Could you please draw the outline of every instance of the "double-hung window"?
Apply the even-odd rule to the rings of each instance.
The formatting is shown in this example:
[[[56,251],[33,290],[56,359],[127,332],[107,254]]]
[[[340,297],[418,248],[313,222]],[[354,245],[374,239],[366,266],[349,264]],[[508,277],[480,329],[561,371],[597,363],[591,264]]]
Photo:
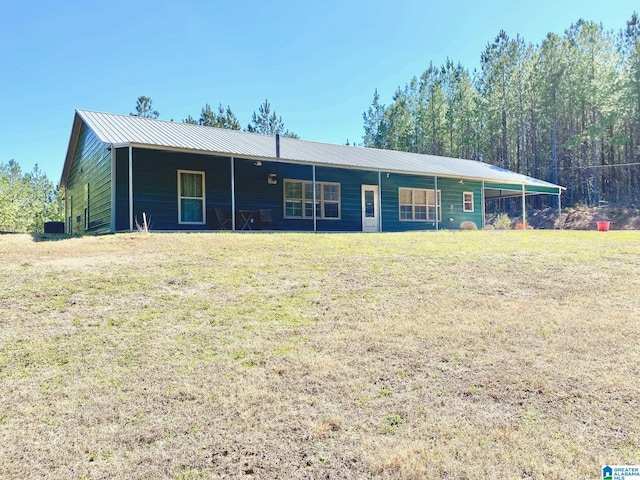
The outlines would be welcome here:
[[[463,192],[463,211],[466,212],[474,212],[474,197],[473,192]]]
[[[436,194],[435,190],[407,188],[399,188],[399,216],[401,221],[434,221],[436,218]],[[437,206],[437,220],[441,222],[441,192],[439,189],[437,192],[438,197]]]
[[[284,200],[285,218],[313,218],[313,182],[298,180],[284,179]],[[316,214],[316,218],[323,219],[340,219],[340,184],[328,182],[316,182],[316,203],[315,208]]]
[[[205,177],[204,172],[198,171],[178,170],[178,224],[205,224]]]

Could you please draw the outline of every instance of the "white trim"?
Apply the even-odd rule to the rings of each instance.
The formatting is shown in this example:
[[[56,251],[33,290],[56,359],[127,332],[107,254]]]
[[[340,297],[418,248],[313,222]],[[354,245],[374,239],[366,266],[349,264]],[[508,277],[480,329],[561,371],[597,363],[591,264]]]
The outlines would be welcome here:
[[[419,222],[423,223],[430,222],[442,222],[441,203],[441,190],[407,187],[398,187],[398,218],[400,222]],[[426,204],[416,204],[414,201],[413,191],[424,192],[426,196]],[[411,190],[412,204],[401,203],[401,190]],[[406,206],[411,205],[412,209],[412,219],[403,219],[401,213],[401,206]],[[424,206],[426,210],[426,219],[415,219],[415,209],[416,205],[420,207]],[[430,218],[429,209],[432,205],[435,209],[435,218]],[[437,192],[434,196],[434,204],[429,204],[429,194],[434,192]]]
[[[317,201],[316,188],[316,166],[312,164],[312,179],[313,201],[313,224],[314,232],[317,232],[317,215],[315,206]],[[304,204],[303,206],[303,216],[304,214]],[[303,194],[303,202],[304,200],[304,192]],[[340,214],[340,206],[339,208],[339,216]],[[286,201],[285,204],[286,206]],[[284,215],[284,210],[283,213]]]
[[[475,199],[474,192],[470,191],[463,191],[462,196],[463,194],[463,212],[468,213],[473,213],[475,210]],[[466,198],[466,194],[471,196],[471,201],[467,202]],[[467,207],[467,203],[470,203],[471,206],[469,210]]]
[[[437,231],[439,230],[438,211],[439,204],[438,199],[438,195],[435,195],[435,208],[436,212],[435,225],[435,230]],[[434,190],[438,191],[438,177],[434,175]]]
[[[110,177],[111,185],[111,225],[110,232],[115,234],[116,228],[116,149],[112,146],[110,147],[111,153],[111,173]]]
[[[308,161],[291,159],[249,155],[242,155],[240,159],[253,160],[257,160],[269,162],[326,167],[372,172],[385,172],[399,174],[413,175],[423,177],[433,177],[436,175],[441,178],[454,179],[458,180],[462,178],[471,181],[486,181],[492,183],[499,183],[511,185],[518,187],[523,183],[513,180],[505,180],[492,178],[468,176],[459,174],[452,174],[414,171],[410,170],[398,170],[380,167],[364,167],[334,163],[319,163]],[[132,146],[136,148],[161,150],[185,153],[190,153],[209,156],[228,157],[233,154],[230,152],[220,152],[208,150],[195,149],[138,143],[125,143],[114,145]],[[533,186],[560,188],[565,191],[567,188],[553,184],[543,185],[539,185],[535,183],[526,183],[526,185]]]
[[[129,145],[128,153],[129,153],[128,163],[129,177],[129,231],[133,233],[134,217],[133,192],[133,182],[132,175],[133,171],[132,162],[132,149],[133,149],[132,145]]]
[[[522,208],[523,226],[526,226],[526,193],[525,184],[522,184]]]
[[[382,197],[381,176],[381,171],[378,171],[378,194],[379,216],[379,232],[383,232],[382,223]]]
[[[482,182],[481,196],[482,220],[482,227],[484,228],[486,225],[486,215],[485,208],[486,210],[485,199],[485,183],[483,180]]]
[[[379,218],[380,212],[378,200],[379,194],[379,187],[376,185],[363,184],[361,187],[361,210],[362,232],[379,232]],[[365,223],[366,206],[365,199],[365,191],[374,191],[373,207],[374,209],[374,219],[376,220],[374,229],[370,229],[366,228]]]
[[[341,220],[341,184],[338,182],[317,182],[315,178],[310,181],[308,180],[285,178],[283,180],[283,219],[305,219],[314,221],[314,227],[317,219],[324,220]],[[286,195],[286,187],[287,183],[301,183],[301,198],[288,198]],[[324,200],[324,185],[338,186],[338,200]],[[295,216],[287,215],[287,201],[292,202],[300,202],[301,206],[301,216]],[[337,204],[338,212],[338,217],[329,217],[325,216],[325,204]],[[312,187],[312,199],[307,199],[305,193],[309,185]],[[306,211],[307,203],[312,203],[312,215],[305,215]],[[316,187],[320,185],[320,198],[316,197]],[[320,204],[320,217],[316,213],[316,204]]]
[[[230,158],[231,183],[231,202],[232,206],[231,210],[232,220],[232,231],[236,231],[236,224],[235,201],[235,173],[234,164],[235,164],[233,155]]]
[[[206,207],[205,172],[203,171],[187,170],[177,169],[178,195],[177,194],[178,207],[178,224],[185,225],[202,225],[206,224]],[[183,197],[181,193],[181,174],[195,174],[201,176],[202,197]],[[202,201],[202,221],[196,222],[192,222],[182,221],[181,199],[198,200]]]

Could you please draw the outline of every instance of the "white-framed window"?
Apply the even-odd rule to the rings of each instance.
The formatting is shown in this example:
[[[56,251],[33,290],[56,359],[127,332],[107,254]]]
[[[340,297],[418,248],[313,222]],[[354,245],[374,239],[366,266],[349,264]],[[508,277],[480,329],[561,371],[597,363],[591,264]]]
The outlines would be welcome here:
[[[205,203],[205,173],[202,171],[178,170],[178,224],[204,224],[206,220]]]
[[[404,188],[399,188],[399,219],[402,221],[434,221],[436,218],[436,195],[435,190],[426,189]],[[441,192],[439,189],[437,192],[438,197],[437,206],[437,220],[441,222]]]
[[[313,183],[309,181],[296,180],[292,179],[284,179],[283,183],[284,193],[284,218],[313,218]],[[321,219],[340,219],[340,184],[331,182],[316,182],[316,218]]]
[[[474,196],[473,192],[463,192],[463,211],[466,212],[474,212]]]

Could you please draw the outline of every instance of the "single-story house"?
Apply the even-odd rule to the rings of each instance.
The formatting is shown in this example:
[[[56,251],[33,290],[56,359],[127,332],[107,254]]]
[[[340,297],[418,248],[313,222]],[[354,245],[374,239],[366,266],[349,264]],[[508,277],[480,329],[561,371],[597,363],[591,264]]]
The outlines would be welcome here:
[[[485,198],[519,196],[524,203],[526,196],[541,194],[561,195],[563,187],[478,161],[386,150],[329,144],[137,117],[76,110],[60,184],[64,192],[67,233],[133,231],[145,215],[152,230],[201,230],[270,228],[280,230],[333,231],[390,231],[458,229],[462,221],[472,221],[479,227],[484,226]]]

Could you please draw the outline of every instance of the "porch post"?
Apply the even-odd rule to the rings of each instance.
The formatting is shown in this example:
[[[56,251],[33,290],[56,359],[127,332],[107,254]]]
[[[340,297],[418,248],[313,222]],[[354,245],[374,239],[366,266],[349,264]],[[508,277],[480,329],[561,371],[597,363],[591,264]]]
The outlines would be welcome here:
[[[486,225],[486,221],[485,202],[485,183],[483,180],[482,183],[481,197],[482,213],[482,227],[483,229]]]
[[[232,231],[236,230],[235,195],[235,183],[234,160],[233,155],[230,159],[231,183],[231,206],[232,210],[231,214],[232,224]]]
[[[437,231],[439,230],[438,217],[438,207],[439,209],[438,200],[438,179],[436,175],[434,178],[434,186],[435,208],[435,230]]]
[[[312,209],[313,213],[313,231],[317,233],[317,228],[316,205],[316,169],[315,165],[312,165],[312,177],[313,199],[313,205]],[[304,203],[303,204],[303,209],[304,207]],[[304,198],[303,201],[304,202]]]
[[[382,199],[381,178],[381,171],[378,171],[378,227],[380,232],[382,232]]]
[[[522,212],[523,222],[523,226],[527,227],[526,226],[526,209],[525,200],[526,196],[525,191],[525,186],[526,185],[522,184],[522,206],[523,214]]]
[[[132,165],[132,147],[133,146],[129,145],[128,159],[129,177],[129,228],[130,232],[133,232],[134,217],[133,196],[133,187],[132,170],[133,172]]]
[[[111,222],[111,227],[110,232],[115,234],[116,230],[116,153],[115,149],[112,144],[110,147],[111,157]],[[65,219],[66,221],[66,214]]]
[[[561,188],[558,188],[558,193],[557,197],[558,205],[558,225],[560,229],[562,229],[561,212]]]

